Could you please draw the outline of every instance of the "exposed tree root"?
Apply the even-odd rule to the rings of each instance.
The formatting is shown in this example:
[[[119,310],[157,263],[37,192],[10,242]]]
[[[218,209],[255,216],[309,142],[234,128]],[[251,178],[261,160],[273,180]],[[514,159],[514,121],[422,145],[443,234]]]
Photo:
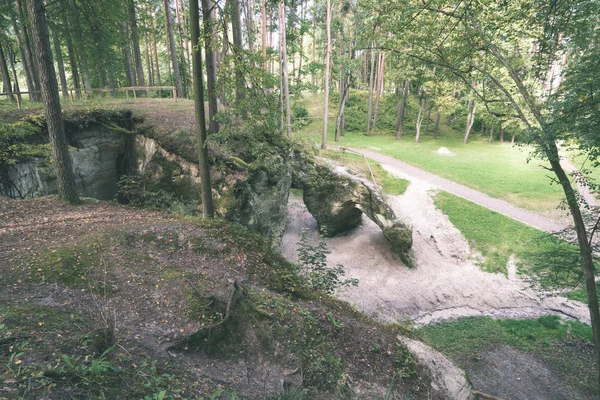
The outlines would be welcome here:
[[[212,331],[228,322],[231,317],[231,313],[233,308],[243,293],[243,289],[236,280],[232,286],[231,293],[227,302],[225,314],[220,321],[201,328],[192,334],[178,339],[174,344],[167,348],[167,350],[180,350],[192,343],[201,337],[206,335],[210,337]],[[187,279],[186,280],[196,291],[202,298],[210,300],[212,305],[212,301],[221,301],[213,295],[208,296],[204,295],[194,286],[192,282]]]

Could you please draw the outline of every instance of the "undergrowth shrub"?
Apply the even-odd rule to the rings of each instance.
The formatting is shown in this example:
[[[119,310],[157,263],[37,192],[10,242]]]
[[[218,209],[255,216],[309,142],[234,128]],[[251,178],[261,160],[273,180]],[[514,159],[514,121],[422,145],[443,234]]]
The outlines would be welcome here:
[[[301,239],[298,245],[298,254],[300,266],[300,273],[308,282],[309,286],[316,291],[328,294],[334,293],[337,289],[352,286],[357,286],[359,282],[357,279],[342,279],[345,275],[345,269],[343,265],[339,264],[333,268],[327,267],[327,255],[331,253],[328,249],[326,243],[322,240],[316,245],[312,245],[309,241],[306,228],[301,233]]]
[[[291,108],[292,116],[292,121],[293,129],[299,129],[307,125],[311,122],[309,118],[309,114],[308,110],[304,104],[300,102],[294,102]]]

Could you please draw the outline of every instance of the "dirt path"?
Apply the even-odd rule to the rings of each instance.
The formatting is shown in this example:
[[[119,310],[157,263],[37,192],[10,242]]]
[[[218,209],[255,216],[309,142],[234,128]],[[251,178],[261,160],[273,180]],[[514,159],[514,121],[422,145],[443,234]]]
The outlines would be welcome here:
[[[398,170],[409,179],[416,178],[429,184],[433,187],[442,189],[450,193],[466,199],[533,227],[548,232],[554,232],[563,229],[564,226],[538,214],[515,206],[503,200],[495,198],[465,186],[423,170],[419,168],[398,160],[392,157],[375,152],[361,149],[350,149],[353,151],[364,154],[365,156],[378,162]]]
[[[514,273],[508,275],[485,273],[477,266],[467,242],[446,216],[434,206],[430,190],[439,187],[415,176],[420,170],[408,172],[394,168],[387,164],[388,156],[376,157],[391,174],[412,180],[405,195],[391,197],[390,202],[395,212],[414,227],[413,236],[417,267],[410,269],[406,267],[391,254],[388,243],[377,226],[365,217],[361,226],[343,235],[328,239],[327,244],[332,252],[328,260],[331,265],[342,264],[346,267],[347,275],[360,280],[360,286],[345,291],[339,295],[368,315],[383,321],[409,321],[418,326],[470,316],[488,316],[514,318],[527,318],[550,314],[556,314],[586,322],[590,320],[586,305],[562,297],[544,296],[532,289]],[[300,198],[290,198],[289,217],[281,249],[288,259],[295,261],[297,257],[296,250],[302,228],[308,229],[311,240],[318,241],[317,223],[307,210]],[[525,212],[532,223],[551,223],[542,217]],[[482,195],[476,191],[457,185],[470,193]],[[425,172],[424,178],[437,177]]]

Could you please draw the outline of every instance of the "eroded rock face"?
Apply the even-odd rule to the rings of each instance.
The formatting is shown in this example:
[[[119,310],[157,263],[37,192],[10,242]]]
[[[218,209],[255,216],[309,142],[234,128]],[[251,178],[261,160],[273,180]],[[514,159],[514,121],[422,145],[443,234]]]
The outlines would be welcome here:
[[[355,228],[360,224],[362,212],[380,227],[384,235],[391,245],[392,251],[399,256],[406,265],[411,267],[414,263],[412,249],[412,228],[407,225],[397,218],[394,212],[386,202],[379,188],[364,179],[354,176],[341,167],[330,168],[330,166],[318,164],[300,180],[305,192],[303,198],[310,213],[314,216],[321,231],[324,235],[331,237]]]
[[[120,132],[115,132],[100,126],[95,126],[71,135],[71,141],[76,145],[76,149],[70,152],[73,162],[73,170],[78,191],[83,196],[106,200],[114,198],[117,191],[117,184],[118,176],[123,173],[122,169],[128,137]],[[5,190],[3,194],[16,198],[22,198],[42,196],[56,193],[57,191],[54,167],[48,160],[38,159],[10,166],[6,172],[12,185]]]
[[[274,245],[279,245],[285,229],[289,191],[292,184],[292,174],[291,165],[282,159],[276,159],[269,163],[269,169],[263,165],[256,167],[250,167],[244,180],[238,180],[234,187],[234,202],[228,213],[228,219],[256,230],[266,237],[270,238]]]

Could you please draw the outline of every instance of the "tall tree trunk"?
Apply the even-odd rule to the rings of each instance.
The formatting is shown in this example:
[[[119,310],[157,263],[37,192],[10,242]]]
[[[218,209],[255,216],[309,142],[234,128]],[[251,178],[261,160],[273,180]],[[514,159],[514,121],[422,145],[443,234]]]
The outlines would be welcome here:
[[[168,83],[173,86],[173,79],[171,55],[171,47],[170,43],[171,43],[169,35],[169,31],[168,27],[171,21],[170,12],[171,11],[166,8],[170,7],[169,2],[171,0],[163,0],[164,4],[165,12],[163,13],[164,17],[165,35],[165,41],[166,53],[168,72]],[[180,96],[177,97],[182,97],[182,95]]]
[[[283,83],[285,103],[286,127],[287,136],[291,138],[291,111],[289,95],[289,80],[288,67],[287,52],[286,29],[286,21],[285,6],[283,1],[279,1],[280,28],[281,36],[281,67]]]
[[[438,138],[441,115],[439,111],[436,113],[436,121],[435,125],[433,138],[436,139]]]
[[[242,51],[243,47],[240,8],[240,0],[231,0],[231,18],[233,38],[234,47],[233,47],[235,62],[236,101],[239,103],[244,97],[245,93],[245,86],[242,61]]]
[[[198,139],[199,157],[199,168],[201,184],[201,192],[203,211],[203,219],[214,218],[214,210],[211,187],[211,182],[210,169],[208,159],[208,148],[206,143],[207,137],[205,116],[202,62],[198,41],[200,34],[198,0],[190,0],[190,31],[192,39],[193,88],[194,94],[196,125],[196,130]]]
[[[432,107],[429,107],[427,110],[426,124],[425,131],[426,132],[428,133],[430,131],[429,127],[430,128],[431,117]]]
[[[409,88],[409,81],[405,79],[403,86],[401,90],[401,96],[399,100],[397,112],[396,133],[396,139],[401,139],[403,134],[403,124],[406,112],[406,108],[408,96]]]
[[[68,86],[65,72],[64,63],[61,46],[58,36],[56,32],[56,27],[51,29],[53,43],[56,56],[60,82],[61,86],[62,94],[65,99],[68,99],[69,95],[68,90]]]
[[[382,92],[383,88],[383,77],[384,71],[385,53],[381,52],[379,56],[377,72],[376,98],[375,105],[374,117],[373,122],[373,127],[375,127],[378,119],[379,111],[379,105]]]
[[[128,9],[129,19],[131,30],[131,38],[133,49],[134,56],[137,75],[137,81],[140,86],[146,86],[143,68],[143,64],[140,47],[140,43],[139,39],[135,6],[135,0],[128,0]]]
[[[350,84],[350,80],[348,78],[347,81],[342,83],[341,91],[340,96],[340,101],[338,114],[336,119],[335,136],[335,142],[339,141],[339,136],[344,136],[344,115],[346,100],[346,94],[348,90]]]
[[[511,144],[514,144],[515,142],[515,132],[513,132],[511,138]]]
[[[186,64],[184,44],[183,38],[182,19],[182,15],[180,1],[176,0],[175,4],[176,16],[177,23],[176,24],[179,42],[181,64],[180,65],[183,82],[184,92],[184,96],[187,96],[190,88]]]
[[[254,9],[254,5],[252,0],[246,0],[244,4],[245,13],[246,29],[248,44],[249,49],[251,53],[255,53],[255,34],[254,17],[253,13]]]
[[[500,143],[504,143],[504,126],[501,125],[500,130],[500,138],[499,136]]]
[[[56,166],[57,183],[59,194],[62,198],[70,203],[78,203],[79,199],[76,189],[74,176],[64,128],[57,83],[52,56],[43,0],[28,0],[28,9],[32,28],[32,32],[37,54],[38,70],[40,74],[40,86],[45,107],[47,127],[53,151],[53,155]]]
[[[13,93],[12,86],[7,64],[6,59],[5,53],[3,49],[2,43],[0,40],[0,69],[2,78],[3,86],[3,93],[7,93],[9,101],[14,102],[15,98]]]
[[[266,72],[268,70],[267,53],[267,27],[266,0],[261,0],[261,19],[262,23],[261,28],[262,52],[263,62],[263,68]]]
[[[177,57],[175,37],[174,36],[173,23],[171,15],[171,10],[169,0],[164,0],[165,14],[167,21],[167,28],[169,41],[169,45],[171,60],[173,64],[173,70],[175,82],[177,97],[182,98],[184,97],[184,93],[180,74],[178,57]]]
[[[127,67],[127,75],[130,86],[137,86],[137,82],[136,75],[134,69],[131,55],[129,35],[128,31],[128,27],[126,22],[121,22],[121,28],[123,40],[123,45]]]
[[[83,76],[83,81],[85,90],[88,95],[91,94],[91,83],[87,60],[87,58],[83,44],[84,44],[82,29],[80,22],[80,9],[75,0],[71,0],[71,8],[73,12],[73,22],[74,26],[72,27],[76,33],[76,48],[80,63]]]
[[[151,24],[152,40],[153,52],[155,67],[154,69],[155,73],[155,82],[159,85],[163,84],[162,83],[160,73],[158,53],[157,49],[157,45],[155,29],[155,16],[154,12],[152,13]]]
[[[422,123],[425,114],[426,100],[424,95],[421,91],[421,94],[419,100],[419,106],[417,119],[415,125],[416,132],[415,141],[417,143],[419,143]]]
[[[154,86],[153,69],[152,63],[151,60],[151,54],[150,47],[148,41],[148,36],[146,32],[144,32],[145,57],[148,77],[148,85],[150,86]]]
[[[465,134],[463,140],[463,144],[467,144],[470,132],[474,122],[474,118],[475,106],[474,100],[468,100],[468,113],[466,127]]]
[[[214,23],[211,11],[214,5],[212,0],[202,0],[203,25],[204,31],[205,57],[206,61],[207,81],[208,102],[209,110],[209,128],[208,133],[210,134],[218,132],[219,126],[215,118],[218,111],[217,77],[216,60],[216,55],[213,49],[216,48],[215,43],[215,38]]]
[[[6,49],[7,49],[7,54],[12,73],[14,85],[13,89],[13,93],[16,93],[16,96],[18,104],[22,104],[22,98],[18,80],[18,76],[16,70],[13,59],[14,59],[14,55],[11,48],[10,43],[9,43]]]
[[[271,7],[269,10],[269,47],[273,49],[273,28],[272,30],[273,23],[273,19],[274,7]],[[270,66],[269,71],[270,73],[274,73],[275,64],[275,60],[273,56],[272,58],[271,56],[269,66]]]
[[[14,31],[15,31],[15,37],[19,51],[20,58],[23,65],[23,70],[25,74],[26,82],[28,91],[35,90],[32,75],[32,70],[33,66],[29,64],[29,62],[26,56],[25,47],[21,32],[19,29],[16,18],[14,14],[14,10],[10,7],[9,10]]]
[[[587,234],[586,226],[582,216],[578,200],[578,195],[571,185],[571,181],[560,164],[557,146],[553,141],[552,145],[547,147],[546,150],[552,169],[563,189],[573,220],[581,256],[580,260],[584,275],[584,279],[588,301],[588,306],[590,313],[593,335],[597,367],[600,374],[600,311],[598,301],[595,277],[595,268],[593,260],[593,250]]]
[[[326,150],[327,140],[328,120],[329,98],[329,88],[331,61],[332,48],[331,37],[331,17],[332,19],[331,1],[327,0],[326,7],[326,22],[327,44],[327,49],[325,66],[325,91],[324,114],[324,121],[322,139],[322,143],[321,148]]]
[[[494,123],[492,123],[490,128],[490,132],[488,142],[488,144],[491,144],[493,140],[494,127]]]
[[[298,92],[302,91],[301,90],[302,80],[302,67],[304,55],[304,30],[301,29],[300,39],[299,52],[299,63],[297,76],[296,80],[296,84]],[[301,23],[303,23],[305,19],[306,6],[306,2],[302,3],[301,19]]]
[[[229,12],[226,10],[223,14],[222,19],[223,17],[223,25],[224,27],[222,35],[222,50],[221,55],[222,53],[221,59],[224,60],[227,55],[228,51],[229,42],[228,33],[228,18]],[[220,101],[222,105],[227,105],[226,86],[225,82],[223,81],[220,86]],[[230,2],[231,1],[227,0],[225,4],[226,4],[225,8],[230,7]],[[218,67],[220,69],[220,63]]]
[[[181,23],[183,31],[185,47],[185,51],[188,68],[188,69],[191,68],[191,61],[189,49],[190,45],[189,37],[185,14],[185,4],[182,0],[180,3],[180,9]],[[183,54],[182,57],[183,59]]]
[[[374,50],[374,43],[372,43],[371,48],[371,69],[369,79],[368,109],[367,124],[367,129],[366,134],[369,135],[371,130],[372,122],[372,105],[374,86],[375,64],[376,60]]]
[[[311,62],[313,66],[311,76],[312,91],[316,93],[317,86],[317,80],[315,71],[314,66],[316,59],[316,8],[313,3],[312,17],[313,15],[312,32],[312,39],[311,52],[312,50],[311,58]]]
[[[24,44],[25,55],[27,58],[30,69],[32,82],[32,90],[36,91],[28,96],[34,101],[41,101],[41,94],[39,93],[40,87],[40,81],[38,67],[37,63],[34,60],[32,48],[27,22],[24,5],[22,4],[23,0],[16,0],[17,10],[21,23],[22,36]]]
[[[63,25],[67,28],[65,31],[66,40],[67,44],[67,48],[69,63],[71,70],[71,76],[75,90],[78,100],[81,96],[81,88],[78,68],[76,60],[74,48],[71,35],[71,29],[69,25],[66,17],[66,13],[63,13],[62,16]]]

